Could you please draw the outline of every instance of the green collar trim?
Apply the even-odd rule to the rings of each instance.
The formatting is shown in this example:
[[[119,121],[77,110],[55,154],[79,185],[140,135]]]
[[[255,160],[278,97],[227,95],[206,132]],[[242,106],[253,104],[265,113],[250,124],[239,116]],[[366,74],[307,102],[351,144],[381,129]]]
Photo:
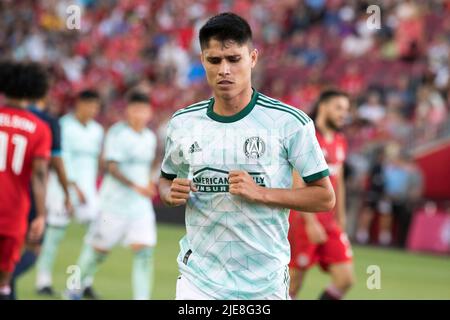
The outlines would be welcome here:
[[[213,108],[214,104],[214,98],[211,98],[210,102],[207,109],[207,116],[213,120],[218,122],[225,123],[230,123],[238,121],[242,119],[250,113],[253,109],[255,105],[258,98],[259,93],[255,90],[253,88],[253,92],[251,100],[247,106],[237,113],[233,115],[229,116],[223,116],[218,114],[214,112]]]

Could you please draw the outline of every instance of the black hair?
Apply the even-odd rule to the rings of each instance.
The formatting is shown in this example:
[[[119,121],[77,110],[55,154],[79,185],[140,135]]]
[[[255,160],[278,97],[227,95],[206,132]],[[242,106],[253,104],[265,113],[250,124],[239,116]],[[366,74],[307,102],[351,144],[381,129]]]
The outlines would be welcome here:
[[[241,17],[231,12],[226,12],[217,15],[211,18],[204,24],[200,30],[199,35],[200,46],[203,49],[207,47],[210,39],[214,39],[223,43],[230,40],[235,42],[240,46],[252,40],[252,31],[247,21]]]
[[[140,91],[131,91],[127,94],[127,98],[126,99],[128,103],[142,103],[149,104],[150,102],[149,95]]]
[[[335,89],[329,89],[322,91],[319,97],[314,104],[310,115],[311,119],[315,121],[318,114],[319,109],[320,105],[329,101],[334,98],[339,97],[344,97],[349,98],[349,96],[346,92]]]
[[[49,87],[49,76],[46,69],[43,65],[33,62],[24,62],[2,61],[0,63],[0,93],[3,93],[6,97],[14,99],[22,99],[37,100],[43,98],[47,94]]]
[[[99,94],[96,90],[90,89],[85,89],[78,93],[77,99],[85,101],[86,100],[98,100],[100,99],[100,95]]]

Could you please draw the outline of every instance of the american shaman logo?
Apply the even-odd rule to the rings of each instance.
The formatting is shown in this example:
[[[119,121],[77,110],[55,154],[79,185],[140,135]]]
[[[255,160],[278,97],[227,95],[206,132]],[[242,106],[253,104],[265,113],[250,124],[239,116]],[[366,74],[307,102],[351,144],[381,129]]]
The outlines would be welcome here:
[[[195,172],[194,173],[193,181],[197,188],[198,192],[215,193],[224,193],[229,192],[229,180],[228,176],[229,172],[224,170],[206,167]],[[265,187],[265,178],[262,173],[256,172],[249,172],[256,184]]]
[[[260,158],[264,153],[266,148],[264,142],[261,138],[257,137],[253,137],[246,139],[246,140],[244,144],[244,152],[247,157],[247,158],[256,159]]]

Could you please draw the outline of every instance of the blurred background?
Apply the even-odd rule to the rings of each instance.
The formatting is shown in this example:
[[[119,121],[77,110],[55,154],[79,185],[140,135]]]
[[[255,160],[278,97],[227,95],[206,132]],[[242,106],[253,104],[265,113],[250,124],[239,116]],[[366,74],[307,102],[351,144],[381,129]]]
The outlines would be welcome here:
[[[211,96],[199,58],[198,29],[209,17],[223,11],[232,11],[246,18],[253,29],[255,45],[261,54],[253,77],[254,88],[309,113],[322,88],[336,87],[349,93],[352,101],[351,114],[344,129],[349,145],[349,154],[346,164],[348,234],[354,246],[358,283],[347,297],[357,299],[450,298],[450,1],[442,0],[423,1],[257,0],[173,0],[81,0],[77,1],[35,0],[0,0],[0,57],[43,62],[52,74],[52,84],[47,103],[52,113],[60,117],[71,110],[76,96],[83,89],[94,88],[101,93],[103,108],[98,120],[106,129],[123,118],[125,92],[137,87],[148,93],[156,112],[150,126],[160,138],[157,160],[161,162],[166,123],[175,110]],[[183,209],[165,209],[155,197],[158,225],[155,299],[173,299],[177,269],[175,258],[178,252],[178,241],[184,233]],[[118,247],[97,276],[99,292],[106,298],[125,299],[130,297],[129,266],[121,262],[123,257],[132,254]],[[54,282],[64,287],[67,265],[72,264],[81,244],[83,231],[75,224],[61,249]],[[315,269],[305,286],[300,298],[314,298],[327,279]],[[368,265],[379,265],[383,273],[382,289],[371,291],[365,285]],[[74,4],[81,9],[81,29],[67,29],[68,7]],[[33,273],[19,280],[23,298],[34,299]],[[380,29],[368,29],[367,22],[372,13],[366,13],[370,4],[380,7]]]

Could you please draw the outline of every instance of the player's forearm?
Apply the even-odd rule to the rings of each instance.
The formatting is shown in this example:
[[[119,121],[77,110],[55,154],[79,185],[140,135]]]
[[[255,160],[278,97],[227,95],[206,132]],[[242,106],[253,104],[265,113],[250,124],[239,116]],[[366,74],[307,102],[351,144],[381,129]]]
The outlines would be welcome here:
[[[51,165],[54,167],[58,177],[59,182],[62,187],[66,197],[68,197],[69,193],[69,182],[66,173],[63,161],[61,157],[52,157],[51,160]]]
[[[261,198],[259,202],[269,206],[282,207],[297,210],[297,211],[314,212],[329,211],[335,206],[335,196],[331,187],[313,186],[310,185],[302,188],[292,189],[283,189],[265,188],[261,187]]]
[[[337,216],[338,222],[341,227],[343,231],[345,231],[346,225],[346,204],[345,197],[346,199],[345,187],[345,183],[341,170],[341,174],[339,180],[338,190],[336,195],[337,199]]]
[[[300,212],[301,217],[303,218],[306,223],[313,222],[316,220],[315,214],[310,212]]]
[[[36,209],[37,217],[45,217],[46,215],[45,201],[46,191],[46,185],[47,169],[46,164],[42,164],[38,165],[35,165],[33,170],[31,183],[32,187],[32,192],[33,192]]]
[[[109,173],[116,179],[128,187],[132,188],[134,185],[135,184],[121,173],[117,163],[112,162],[108,162],[107,167]]]

